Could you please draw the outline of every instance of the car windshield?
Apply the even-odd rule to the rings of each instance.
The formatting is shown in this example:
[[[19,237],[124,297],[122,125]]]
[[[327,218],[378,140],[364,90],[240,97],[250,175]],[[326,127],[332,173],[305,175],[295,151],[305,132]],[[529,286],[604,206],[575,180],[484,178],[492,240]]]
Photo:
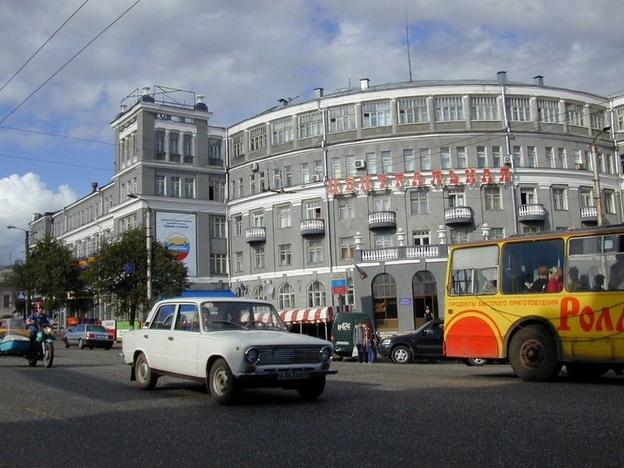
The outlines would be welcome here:
[[[216,330],[232,328],[287,330],[277,311],[273,306],[263,303],[246,302],[210,301],[206,301],[201,304],[201,308],[204,325],[204,329],[211,330]]]

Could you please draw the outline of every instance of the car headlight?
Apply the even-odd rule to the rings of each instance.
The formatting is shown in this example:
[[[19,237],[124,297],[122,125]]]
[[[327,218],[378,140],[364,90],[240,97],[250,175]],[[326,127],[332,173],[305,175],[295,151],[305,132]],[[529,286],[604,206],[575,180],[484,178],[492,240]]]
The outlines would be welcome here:
[[[383,339],[380,344],[383,346],[388,346],[391,342],[392,341],[388,338],[384,339]]]
[[[331,347],[327,346],[326,346],[321,349],[319,354],[319,358],[321,362],[329,362],[331,359],[333,353]]]
[[[259,352],[257,348],[250,348],[245,351],[245,358],[246,362],[250,364],[254,364],[258,362],[259,358]]]

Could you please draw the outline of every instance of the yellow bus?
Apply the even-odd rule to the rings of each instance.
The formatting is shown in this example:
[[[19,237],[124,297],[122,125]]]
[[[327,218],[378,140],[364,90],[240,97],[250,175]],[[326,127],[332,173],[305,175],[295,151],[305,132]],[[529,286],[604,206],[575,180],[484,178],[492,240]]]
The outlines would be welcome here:
[[[536,234],[454,245],[450,248],[446,279],[444,341],[445,353],[447,357],[470,358],[508,359],[515,373],[524,381],[544,381],[554,378],[564,366],[569,377],[579,379],[596,378],[611,370],[620,373],[624,370],[624,225]]]

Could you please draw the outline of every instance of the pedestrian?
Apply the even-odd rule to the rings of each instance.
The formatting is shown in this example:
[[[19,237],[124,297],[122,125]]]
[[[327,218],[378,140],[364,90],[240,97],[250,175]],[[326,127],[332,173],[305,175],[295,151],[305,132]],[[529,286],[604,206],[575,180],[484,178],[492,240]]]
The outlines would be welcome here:
[[[358,362],[361,363],[365,362],[365,354],[366,350],[365,341],[365,328],[362,323],[363,322],[358,321],[355,328],[354,327],[353,340],[354,344],[357,349],[357,354]]]
[[[373,331],[372,324],[373,323],[369,322],[365,326],[365,342],[367,349],[367,363],[375,363],[377,359],[377,355],[375,341],[375,335]]]
[[[425,311],[425,321],[427,322],[432,320],[433,318],[432,313],[431,315],[431,311],[429,307],[430,306],[426,306]]]

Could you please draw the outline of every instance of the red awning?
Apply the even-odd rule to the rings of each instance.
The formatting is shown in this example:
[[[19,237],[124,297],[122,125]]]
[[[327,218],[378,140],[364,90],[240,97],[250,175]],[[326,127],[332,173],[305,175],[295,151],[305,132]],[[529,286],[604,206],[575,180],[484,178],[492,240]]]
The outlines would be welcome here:
[[[321,308],[297,309],[288,309],[280,311],[279,313],[282,319],[286,324],[309,323],[325,323],[334,320],[334,312],[332,307],[323,307]]]

